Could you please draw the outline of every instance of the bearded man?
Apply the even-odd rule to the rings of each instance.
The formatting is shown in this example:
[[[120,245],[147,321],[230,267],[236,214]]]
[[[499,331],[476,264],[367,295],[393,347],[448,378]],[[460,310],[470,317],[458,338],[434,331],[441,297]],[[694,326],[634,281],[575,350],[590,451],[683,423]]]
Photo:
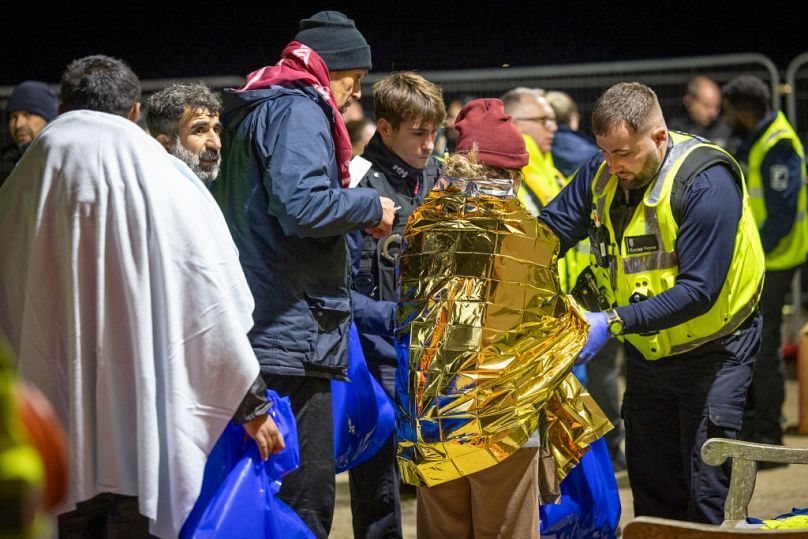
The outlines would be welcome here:
[[[623,403],[627,465],[636,514],[720,524],[729,484],[729,466],[709,467],[700,459],[700,449],[708,437],[738,438],[744,403],[761,337],[761,317],[757,307],[763,283],[764,256],[740,166],[720,147],[695,137],[668,130],[655,92],[640,83],[620,83],[605,91],[593,107],[592,126],[601,153],[582,166],[568,186],[543,209],[539,218],[561,238],[561,254],[588,235],[591,247],[590,267],[610,310],[586,314],[590,322],[589,341],[579,357],[580,364],[589,361],[611,336],[624,341],[626,353],[626,388]]]
[[[221,126],[220,115],[222,104],[220,97],[201,81],[189,83],[173,83],[149,98],[146,120],[149,131],[164,147],[167,151],[187,164],[191,169],[204,183],[209,184],[217,178],[221,161]]]

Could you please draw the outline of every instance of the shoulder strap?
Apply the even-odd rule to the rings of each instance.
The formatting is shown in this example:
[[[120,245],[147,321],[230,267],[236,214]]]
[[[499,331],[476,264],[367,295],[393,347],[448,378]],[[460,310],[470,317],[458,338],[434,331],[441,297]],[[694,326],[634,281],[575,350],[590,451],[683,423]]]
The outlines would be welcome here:
[[[716,165],[724,166],[732,174],[739,186],[743,180],[743,175],[738,165],[728,154],[712,146],[700,146],[692,151],[688,156],[677,172],[672,187],[670,198],[670,203],[672,214],[678,226],[682,216],[684,202],[688,191],[693,182],[696,175],[710,167]]]

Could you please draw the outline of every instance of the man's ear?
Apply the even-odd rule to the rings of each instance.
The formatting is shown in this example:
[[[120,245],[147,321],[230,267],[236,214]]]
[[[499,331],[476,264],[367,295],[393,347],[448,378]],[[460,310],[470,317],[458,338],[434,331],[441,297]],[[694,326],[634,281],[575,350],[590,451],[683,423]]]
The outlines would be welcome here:
[[[135,103],[130,110],[128,114],[128,119],[133,122],[137,123],[140,116],[141,104],[140,102],[135,102]]]
[[[172,145],[172,140],[168,135],[164,133],[160,133],[154,137],[170,154],[170,149]]]
[[[392,125],[390,121],[384,118],[379,118],[377,122],[377,130],[379,131],[380,135],[386,138],[389,137],[393,130]]]
[[[667,130],[665,126],[661,126],[656,128],[652,134],[652,138],[656,146],[661,149],[666,147],[668,138],[668,134]]]

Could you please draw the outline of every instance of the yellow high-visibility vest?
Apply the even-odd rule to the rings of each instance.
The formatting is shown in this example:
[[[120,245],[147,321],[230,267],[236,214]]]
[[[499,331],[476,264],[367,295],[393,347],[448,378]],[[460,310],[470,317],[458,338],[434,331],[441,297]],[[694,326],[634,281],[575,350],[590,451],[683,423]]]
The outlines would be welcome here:
[[[592,181],[593,200],[598,219],[608,231],[615,261],[611,269],[598,266],[593,255],[590,262],[600,286],[610,292],[610,299],[617,307],[628,305],[634,293],[649,298],[668,290],[676,284],[678,269],[676,242],[678,227],[671,208],[671,192],[677,172],[690,159],[701,159],[706,155],[715,156],[733,169],[733,174],[742,191],[743,209],[736,234],[732,261],[725,282],[717,299],[709,311],[686,322],[649,336],[630,334],[622,336],[650,360],[683,353],[735,331],[754,310],[761,293],[764,271],[764,257],[756,225],[750,208],[741,170],[732,157],[719,147],[692,136],[669,131],[672,142],[657,178],[649,184],[642,199],[623,234],[621,244],[617,247],[609,210],[618,187],[618,179],[610,174],[604,161]]]
[[[808,222],[805,217],[808,206],[808,195],[803,184],[806,177],[806,165],[804,159],[804,150],[798,136],[781,111],[768,128],[752,146],[749,153],[746,181],[750,199],[750,208],[760,229],[768,216],[765,204],[761,170],[761,166],[768,152],[781,140],[790,140],[802,163],[800,181],[801,185],[797,201],[797,213],[792,227],[788,234],[782,238],[775,248],[765,255],[767,270],[781,270],[793,268],[805,262],[808,252]]]

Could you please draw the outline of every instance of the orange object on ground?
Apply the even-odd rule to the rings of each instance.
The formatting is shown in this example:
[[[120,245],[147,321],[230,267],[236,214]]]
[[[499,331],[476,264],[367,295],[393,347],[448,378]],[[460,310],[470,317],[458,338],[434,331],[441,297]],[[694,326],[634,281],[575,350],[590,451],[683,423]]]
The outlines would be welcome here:
[[[808,434],[808,323],[800,330],[799,352],[797,358],[798,399],[798,420],[797,431],[801,434]]]

